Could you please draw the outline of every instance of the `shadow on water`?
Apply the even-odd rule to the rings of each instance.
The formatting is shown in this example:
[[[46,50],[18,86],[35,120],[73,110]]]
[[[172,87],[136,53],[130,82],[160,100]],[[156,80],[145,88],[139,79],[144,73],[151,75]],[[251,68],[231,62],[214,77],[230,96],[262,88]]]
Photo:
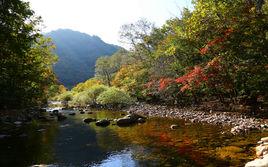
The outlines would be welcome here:
[[[93,118],[100,119],[107,118],[112,120],[123,116],[124,112],[100,111],[95,111],[91,114],[80,114],[78,113],[74,116],[70,116],[64,121],[57,123],[58,122],[43,123],[35,121],[28,125],[10,131],[11,137],[4,138],[0,139],[0,166],[29,166],[35,164],[51,164],[68,167],[75,166],[91,166],[96,167],[125,166],[129,167],[142,166],[242,166],[248,161],[253,158],[255,144],[260,137],[267,136],[268,132],[258,133],[251,133],[245,136],[233,136],[226,134],[220,134],[226,128],[204,124],[189,124],[181,120],[177,120],[164,118],[151,118],[143,124],[139,124],[129,127],[119,127],[113,124],[113,123],[107,127],[97,127],[94,123],[86,124],[81,121],[85,118]],[[170,124],[176,124],[180,127],[174,131],[170,129]],[[65,111],[67,116],[72,111]]]

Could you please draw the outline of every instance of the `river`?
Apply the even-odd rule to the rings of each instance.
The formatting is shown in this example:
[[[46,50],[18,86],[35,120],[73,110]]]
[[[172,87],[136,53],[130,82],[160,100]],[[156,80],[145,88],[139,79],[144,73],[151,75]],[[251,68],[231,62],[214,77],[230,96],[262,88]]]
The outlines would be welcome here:
[[[228,127],[224,127],[198,123],[192,124],[184,121],[164,118],[151,118],[142,124],[138,124],[128,127],[119,127],[111,123],[108,127],[97,127],[94,122],[86,125],[83,121],[84,118],[91,118],[102,119],[104,118],[113,119],[121,117],[127,113],[116,111],[95,110],[92,114],[79,114],[79,111],[74,117],[67,114],[74,111],[63,111],[67,116],[66,120],[59,122],[54,121],[48,122],[32,121],[30,124],[18,127],[12,131],[9,137],[0,139],[0,166],[7,167],[15,166],[18,167],[30,166],[40,164],[46,164],[52,167],[56,166],[63,167],[125,167],[148,166],[214,166],[243,166],[248,161],[254,158],[254,147],[256,143],[261,137],[268,136],[268,132],[252,132],[246,135],[234,136],[224,132],[228,130]],[[175,130],[170,129],[171,124],[176,124],[180,127]]]

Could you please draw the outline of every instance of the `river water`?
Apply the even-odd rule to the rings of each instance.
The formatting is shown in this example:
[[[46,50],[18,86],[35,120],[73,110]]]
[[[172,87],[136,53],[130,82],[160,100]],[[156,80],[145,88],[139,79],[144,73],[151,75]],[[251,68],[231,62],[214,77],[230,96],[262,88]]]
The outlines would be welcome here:
[[[139,124],[128,127],[121,127],[111,124],[107,127],[97,127],[94,122],[89,124],[82,123],[84,118],[94,118],[101,119],[105,118],[112,119],[118,118],[125,114],[124,112],[106,111],[93,111],[93,114],[76,114],[74,117],[67,114],[74,111],[64,111],[68,118],[60,122],[42,122],[34,121],[30,124],[15,129],[11,132],[10,137],[0,138],[0,167],[9,167],[13,166],[18,167],[30,166],[38,164],[46,164],[51,166],[68,167],[125,167],[148,166],[187,166],[191,167],[198,166],[243,166],[248,161],[254,158],[255,148],[256,143],[261,137],[268,136],[268,132],[253,132],[244,136],[234,136],[222,133],[229,128],[204,124],[191,124],[182,120],[178,120],[163,118],[150,118],[143,124]],[[171,124],[178,124],[179,128],[175,130],[170,129]]]

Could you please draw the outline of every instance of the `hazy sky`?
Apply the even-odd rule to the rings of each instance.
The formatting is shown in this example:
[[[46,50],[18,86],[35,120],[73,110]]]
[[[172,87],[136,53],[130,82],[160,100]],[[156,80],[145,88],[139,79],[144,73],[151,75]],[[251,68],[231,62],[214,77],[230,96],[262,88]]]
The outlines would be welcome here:
[[[60,28],[68,28],[86,33],[92,35],[97,35],[103,39],[106,42],[120,45],[118,32],[119,32],[121,25],[134,22],[141,18],[145,18],[150,21],[155,23],[157,26],[161,26],[168,18],[179,16],[181,10],[185,7],[190,7],[191,5],[190,0],[24,0],[30,2],[32,9],[43,18],[44,24],[46,26],[43,30],[46,32]]]

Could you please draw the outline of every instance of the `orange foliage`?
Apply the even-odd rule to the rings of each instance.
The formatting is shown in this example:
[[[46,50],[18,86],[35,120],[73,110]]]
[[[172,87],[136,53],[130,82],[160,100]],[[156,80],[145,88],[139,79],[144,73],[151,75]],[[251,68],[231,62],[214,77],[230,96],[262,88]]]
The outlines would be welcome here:
[[[159,87],[159,91],[163,90],[170,84],[174,82],[174,79],[168,78],[161,78],[160,80]]]
[[[203,55],[207,53],[210,47],[211,47],[220,43],[224,42],[228,36],[234,32],[235,31],[231,28],[228,28],[228,29],[224,31],[224,37],[218,37],[214,39],[213,40],[208,42],[205,47],[201,48],[199,51],[200,54]]]

